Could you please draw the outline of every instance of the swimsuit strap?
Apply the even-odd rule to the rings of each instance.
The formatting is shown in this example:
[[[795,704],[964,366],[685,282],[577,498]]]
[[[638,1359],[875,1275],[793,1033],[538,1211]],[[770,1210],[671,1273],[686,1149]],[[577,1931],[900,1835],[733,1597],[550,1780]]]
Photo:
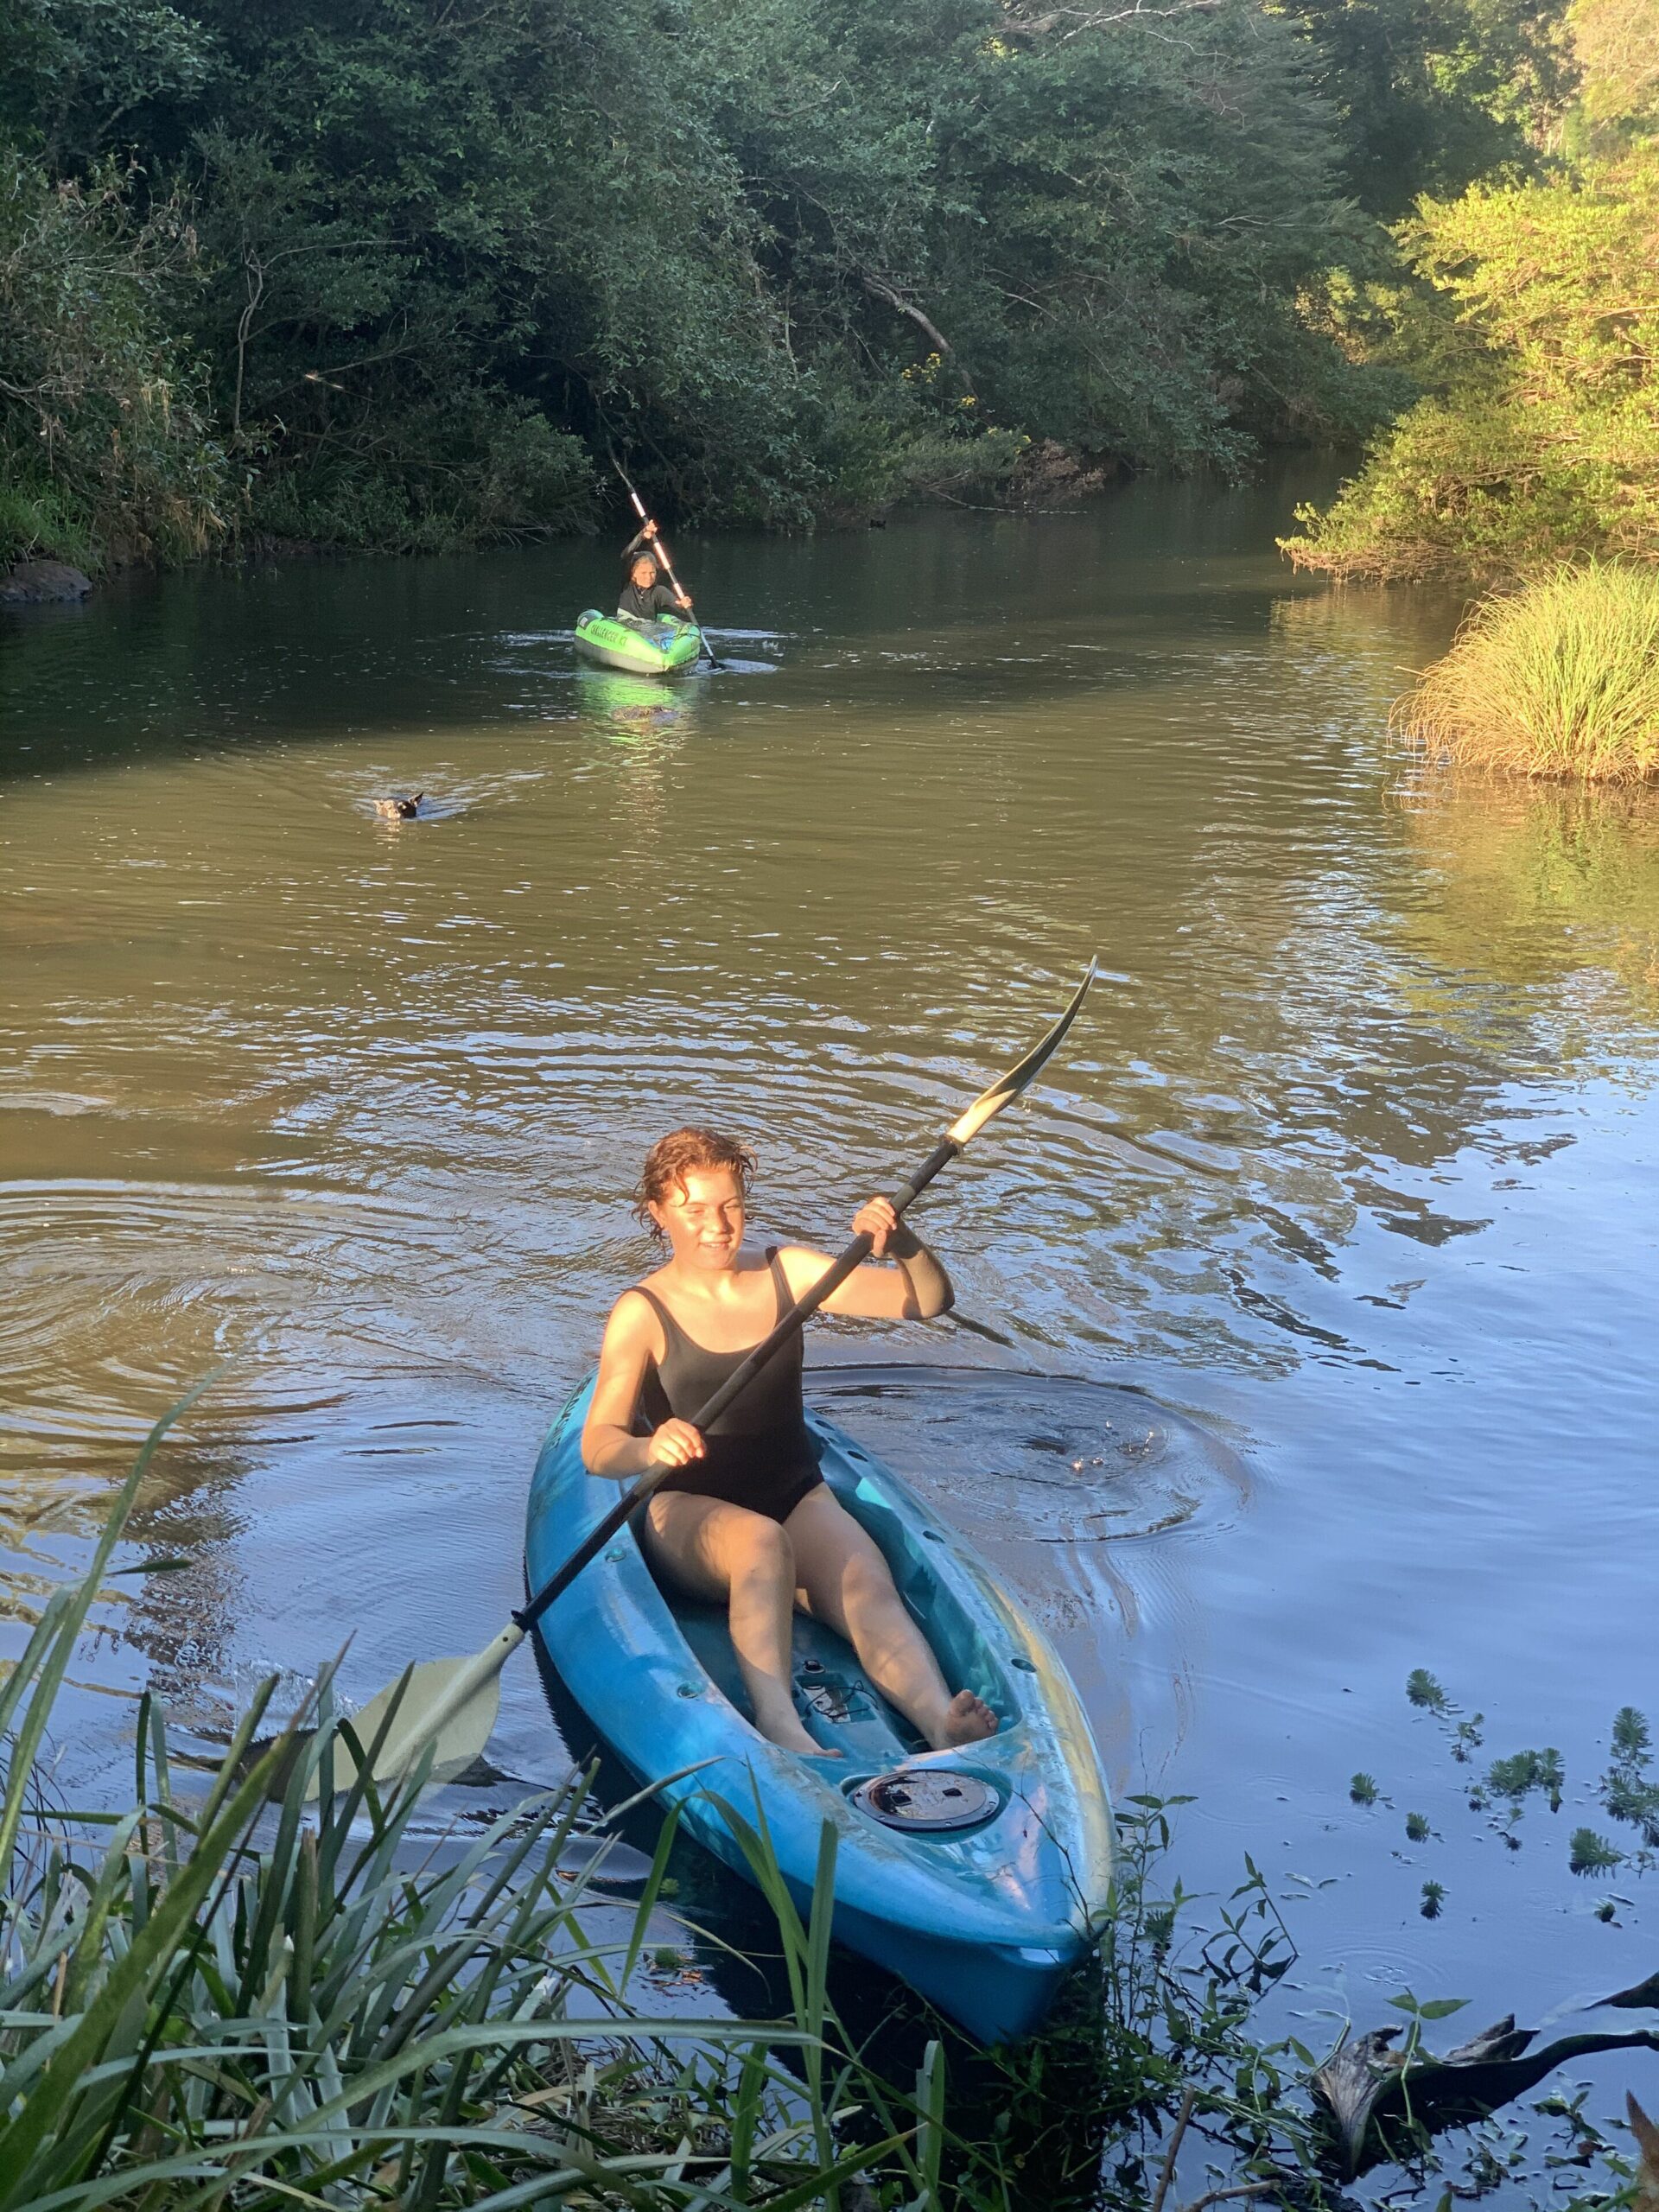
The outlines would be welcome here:
[[[781,1320],[794,1305],[794,1297],[779,1257],[780,1248],[776,1245],[766,1248],[765,1255],[773,1284],[777,1304],[777,1319]],[[664,1302],[645,1284],[636,1284],[631,1287],[633,1294],[645,1299],[663,1322],[671,1345],[676,1337],[695,1344],[696,1340],[690,1338]]]
[[[640,1284],[632,1287],[633,1294],[645,1299],[656,1313],[664,1325],[665,1337],[665,1355],[671,1354],[677,1340],[692,1343],[663,1300],[645,1285]]]

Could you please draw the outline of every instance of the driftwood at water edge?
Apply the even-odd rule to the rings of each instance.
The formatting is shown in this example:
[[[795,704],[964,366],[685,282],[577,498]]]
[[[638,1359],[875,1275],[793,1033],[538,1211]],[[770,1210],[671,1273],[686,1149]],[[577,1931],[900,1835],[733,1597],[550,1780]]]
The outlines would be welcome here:
[[[1351,2180],[1395,2155],[1389,2133],[1416,2127],[1431,2134],[1481,2120],[1538,2084],[1557,2068],[1576,2059],[1609,2050],[1645,2049],[1659,2051],[1659,2028],[1570,2035],[1529,2050],[1538,2031],[1517,2029],[1511,2014],[1440,2058],[1420,2050],[1408,2055],[1390,2048],[1403,2029],[1394,2024],[1346,2041],[1312,2076],[1311,2087],[1334,2124],[1344,2178]],[[1656,2164],[1653,2199],[1643,2212],[1659,2212],[1659,2170]]]

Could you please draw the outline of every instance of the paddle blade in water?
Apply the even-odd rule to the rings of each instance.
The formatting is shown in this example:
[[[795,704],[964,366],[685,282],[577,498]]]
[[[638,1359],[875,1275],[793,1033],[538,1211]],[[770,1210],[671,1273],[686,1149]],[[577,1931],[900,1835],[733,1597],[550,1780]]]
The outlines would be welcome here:
[[[396,1712],[383,1743],[370,1758],[370,1771],[377,1786],[399,1779],[416,1764],[429,1743],[434,1750],[431,1782],[454,1781],[483,1755],[499,1710],[499,1669],[524,1637],[521,1630],[510,1627],[477,1655],[423,1662],[379,1693],[351,1718],[351,1730],[366,1754],[373,1745],[396,1700]],[[342,1735],[335,1739],[333,1781],[336,1792],[350,1787],[358,1772],[350,1747]],[[316,1796],[319,1780],[314,1776],[308,1796]]]
[[[950,1141],[960,1147],[965,1144],[993,1117],[1024,1092],[1058,1049],[1077,1015],[1096,971],[1096,961],[1091,959],[1084,978],[1060,1018],[1035,1047],[980,1095],[946,1134]]]

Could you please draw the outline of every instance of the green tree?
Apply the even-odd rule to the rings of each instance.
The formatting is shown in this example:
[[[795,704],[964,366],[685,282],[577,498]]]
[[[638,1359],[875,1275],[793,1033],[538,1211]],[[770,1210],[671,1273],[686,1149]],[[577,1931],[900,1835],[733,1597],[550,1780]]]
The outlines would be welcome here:
[[[0,562],[42,551],[96,568],[108,556],[182,558],[202,552],[224,530],[228,486],[225,456],[213,432],[200,370],[173,333],[191,282],[191,242],[179,210],[170,203],[136,219],[120,174],[106,167],[82,185],[53,185],[34,162],[0,145]]]
[[[1374,448],[1364,468],[1327,513],[1302,511],[1303,534],[1284,542],[1295,562],[1345,576],[1502,578],[1588,553],[1651,559],[1659,554],[1659,144],[1648,143],[1618,160],[1545,182],[1471,191],[1453,203],[1426,202],[1404,236],[1414,265],[1440,306],[1438,362],[1444,390],[1421,401]]]
[[[1338,115],[1347,182],[1364,208],[1389,220],[1403,216],[1421,193],[1449,197],[1500,168],[1529,169],[1555,135],[1573,79],[1570,48],[1562,27],[1563,0],[1291,0],[1287,11],[1313,39],[1319,56],[1316,82]]]

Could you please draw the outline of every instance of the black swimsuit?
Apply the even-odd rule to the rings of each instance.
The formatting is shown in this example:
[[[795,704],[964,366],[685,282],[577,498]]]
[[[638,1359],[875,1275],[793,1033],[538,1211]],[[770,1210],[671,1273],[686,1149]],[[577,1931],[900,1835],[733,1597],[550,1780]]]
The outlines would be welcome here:
[[[706,1457],[678,1469],[660,1487],[735,1503],[783,1523],[800,1502],[823,1482],[803,1409],[801,1338],[798,1331],[771,1359],[738,1399],[706,1432]],[[642,1385],[639,1412],[652,1429],[671,1416],[690,1421],[753,1350],[753,1346],[729,1352],[709,1350],[690,1338],[661,1300],[643,1285],[636,1287],[662,1322],[665,1346],[662,1362],[650,1361]],[[766,1255],[775,1287],[779,1319],[793,1301],[775,1246]]]

